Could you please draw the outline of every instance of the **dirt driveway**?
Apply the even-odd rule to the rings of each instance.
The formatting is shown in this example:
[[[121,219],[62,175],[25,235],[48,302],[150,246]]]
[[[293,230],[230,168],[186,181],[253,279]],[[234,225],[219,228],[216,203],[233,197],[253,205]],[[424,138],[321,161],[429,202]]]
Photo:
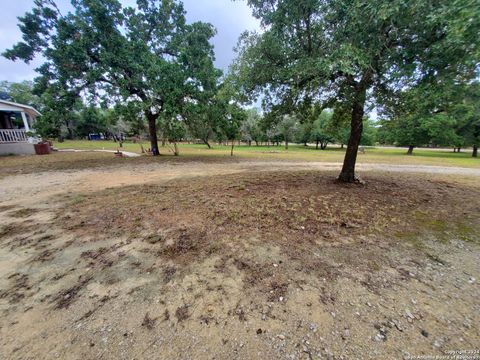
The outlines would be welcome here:
[[[38,203],[42,197],[71,192],[96,191],[110,187],[132,185],[174,180],[179,178],[209,176],[265,171],[292,170],[331,170],[340,171],[341,163],[310,162],[284,162],[242,161],[237,163],[211,163],[193,162],[185,163],[145,164],[126,167],[113,167],[79,170],[23,174],[0,179],[0,201],[8,203]],[[375,171],[398,173],[413,173],[436,174],[480,177],[480,169],[452,167],[376,164],[362,164],[357,166],[360,174]]]

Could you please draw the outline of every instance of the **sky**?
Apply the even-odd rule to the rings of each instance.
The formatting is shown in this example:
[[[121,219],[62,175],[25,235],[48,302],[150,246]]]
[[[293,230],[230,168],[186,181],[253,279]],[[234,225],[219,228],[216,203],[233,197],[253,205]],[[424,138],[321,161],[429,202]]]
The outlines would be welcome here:
[[[245,30],[259,30],[259,22],[252,15],[245,1],[239,0],[183,0],[188,22],[203,21],[213,24],[217,30],[217,34],[212,41],[215,48],[216,60],[215,65],[225,71],[235,56],[233,49],[237,42],[239,35]],[[17,0],[13,1],[1,0],[2,21],[0,21],[0,53],[22,39],[21,33],[17,26],[17,17],[23,15],[33,7],[33,0]],[[42,59],[36,59],[28,65],[20,61],[13,62],[0,56],[0,81],[4,80],[16,82],[24,80],[32,80],[36,77],[35,68],[42,64]],[[70,0],[56,0],[58,7],[65,13],[69,8]],[[136,0],[119,0],[125,5],[132,5]]]

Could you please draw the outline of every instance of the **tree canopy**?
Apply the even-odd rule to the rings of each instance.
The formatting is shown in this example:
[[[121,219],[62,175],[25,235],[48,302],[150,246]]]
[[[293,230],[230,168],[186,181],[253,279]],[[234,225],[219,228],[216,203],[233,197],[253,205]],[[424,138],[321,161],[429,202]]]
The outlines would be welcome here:
[[[0,92],[7,94],[9,98],[15,102],[28,105],[41,110],[43,106],[40,96],[34,93],[34,85],[33,81],[26,80],[21,82],[16,82],[0,81]]]
[[[237,86],[252,98],[263,94],[266,108],[273,108],[282,104],[284,111],[290,111],[303,103],[320,102],[324,108],[339,103],[349,110],[351,130],[343,168],[338,180],[350,182],[355,181],[355,162],[363,128],[363,118],[367,106],[391,101],[406,88],[425,83],[434,83],[443,78],[454,78],[460,81],[473,78],[478,65],[479,49],[477,36],[480,30],[480,15],[478,11],[478,0],[433,0],[417,1],[395,0],[391,1],[371,0],[248,0],[254,15],[260,19],[264,28],[263,33],[245,33],[241,39],[238,48],[239,56],[232,69],[238,80]]]
[[[216,32],[212,25],[200,22],[187,24],[183,4],[174,0],[155,1],[151,0],[137,0],[136,7],[125,7],[117,0],[82,0],[72,1],[73,11],[62,15],[53,0],[36,0],[34,8],[19,19],[23,40],[4,52],[4,56],[12,60],[30,61],[39,53],[47,60],[38,70],[42,77],[36,83],[45,91],[53,87],[61,88],[65,98],[73,100],[81,95],[94,99],[103,98],[106,102],[120,99],[125,102],[136,102],[148,120],[152,154],[159,154],[157,140],[156,121],[161,114],[166,118],[175,117],[188,102],[201,101],[210,96],[220,74],[213,64],[214,55],[212,46],[209,41]]]
[[[449,80],[441,83],[427,84],[421,84],[412,88],[405,90],[394,104],[390,104],[384,108],[383,115],[385,119],[381,121],[381,137],[383,142],[409,147],[408,154],[412,154],[414,148],[420,146],[451,146],[458,148],[465,146],[473,146],[475,155],[475,149],[478,145],[479,103],[480,88],[478,81],[466,82],[456,82]]]

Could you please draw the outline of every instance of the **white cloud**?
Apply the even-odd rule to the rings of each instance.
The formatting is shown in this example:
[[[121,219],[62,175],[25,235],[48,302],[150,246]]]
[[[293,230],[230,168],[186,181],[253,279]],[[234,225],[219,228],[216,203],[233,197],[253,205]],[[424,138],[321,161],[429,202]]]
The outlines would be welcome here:
[[[239,36],[244,30],[252,30],[259,29],[259,22],[251,16],[251,12],[245,1],[211,0],[185,0],[184,5],[188,22],[199,21],[211,22],[216,28],[218,33],[212,41],[215,47],[216,59],[216,66],[225,70],[234,58],[233,48],[236,44]],[[33,0],[24,0],[6,1],[2,0],[2,20],[0,24],[0,51],[2,52],[21,39],[21,33],[17,26],[17,17],[25,14],[33,5]],[[26,64],[20,61],[12,62],[0,56],[0,80],[19,81],[27,79],[33,79],[36,75],[34,69],[42,63],[41,59],[37,59],[30,64]],[[57,3],[62,11],[66,12],[70,6],[68,0],[57,0]],[[133,5],[134,0],[124,0],[123,5]]]

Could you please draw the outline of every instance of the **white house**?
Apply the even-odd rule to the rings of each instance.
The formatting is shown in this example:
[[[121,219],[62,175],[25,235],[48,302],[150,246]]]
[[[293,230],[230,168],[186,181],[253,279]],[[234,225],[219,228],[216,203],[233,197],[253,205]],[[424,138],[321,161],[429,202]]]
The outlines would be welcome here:
[[[36,120],[37,116],[41,115],[37,110],[30,106],[4,100],[0,100],[0,155],[7,154],[35,154],[33,143],[35,142],[35,138],[29,137],[27,133],[32,131],[32,127]]]

